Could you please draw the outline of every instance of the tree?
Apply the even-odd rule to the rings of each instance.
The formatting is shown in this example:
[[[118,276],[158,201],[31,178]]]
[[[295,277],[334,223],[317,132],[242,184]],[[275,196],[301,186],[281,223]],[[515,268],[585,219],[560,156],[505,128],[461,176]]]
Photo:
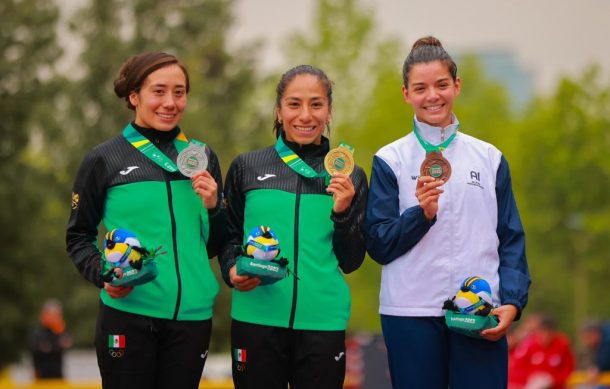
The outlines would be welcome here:
[[[61,53],[56,41],[55,28],[59,13],[53,3],[37,0],[27,1],[7,0],[0,3],[0,14],[4,15],[0,32],[0,98],[2,102],[0,112],[3,118],[0,128],[0,179],[3,183],[0,187],[0,218],[2,258],[0,276],[0,292],[4,297],[0,303],[1,318],[0,327],[0,369],[18,358],[25,343],[26,331],[33,318],[35,286],[31,281],[38,274],[37,257],[44,249],[34,244],[38,239],[36,227],[40,221],[37,214],[40,199],[44,194],[44,186],[40,186],[40,174],[32,165],[30,160],[35,126],[41,122],[37,114],[45,103],[54,97],[54,88],[50,81],[54,74],[54,64]]]
[[[563,325],[574,333],[582,321],[591,316],[606,317],[610,314],[610,299],[605,291],[610,280],[610,271],[607,265],[607,254],[610,248],[608,233],[610,229],[610,203],[607,198],[610,188],[610,166],[606,161],[610,144],[608,133],[610,126],[610,84],[601,80],[600,68],[592,67],[576,80],[562,79],[552,97],[534,100],[518,129],[516,138],[520,140],[520,159],[516,165],[518,172],[515,186],[523,205],[523,218],[527,233],[531,272],[534,280],[530,300],[531,310],[557,313]]]

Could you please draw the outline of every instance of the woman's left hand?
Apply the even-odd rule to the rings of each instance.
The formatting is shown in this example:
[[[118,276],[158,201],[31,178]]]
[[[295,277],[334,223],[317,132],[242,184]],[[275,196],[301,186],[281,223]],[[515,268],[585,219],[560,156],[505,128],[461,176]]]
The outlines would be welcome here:
[[[344,174],[338,173],[334,173],[327,189],[327,193],[332,193],[334,202],[333,211],[336,213],[341,213],[346,211],[350,206],[355,195],[355,191],[354,186],[350,177]]]
[[[481,332],[481,336],[485,339],[492,341],[497,341],[501,339],[508,331],[518,312],[517,307],[511,304],[507,304],[494,308],[490,314],[498,318],[499,323],[496,327],[485,330]]]
[[[206,171],[197,174],[191,178],[192,186],[194,190],[199,196],[202,200],[205,208],[208,209],[212,209],[216,207],[217,203],[217,189],[218,187],[216,181],[208,171]]]

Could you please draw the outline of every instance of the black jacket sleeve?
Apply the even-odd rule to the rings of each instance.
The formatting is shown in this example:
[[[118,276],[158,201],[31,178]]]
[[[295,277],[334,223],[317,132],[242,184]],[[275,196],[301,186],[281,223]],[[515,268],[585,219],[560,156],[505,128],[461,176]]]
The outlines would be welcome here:
[[[354,185],[355,193],[351,206],[345,212],[338,214],[333,212],[330,219],[334,222],[333,247],[341,269],[346,274],[354,271],[360,267],[364,259],[366,250],[365,229],[365,221],[366,207],[368,192],[368,186],[366,174],[361,168],[357,167],[352,175],[352,180]]]
[[[101,288],[103,284],[101,268],[101,254],[97,246],[98,226],[103,216],[106,193],[105,187],[106,167],[104,161],[93,150],[83,160],[76,177],[72,194],[71,211],[67,227],[66,238],[67,252],[78,270],[84,278]]]
[[[218,254],[226,238],[227,231],[226,224],[226,208],[224,204],[224,198],[223,185],[220,165],[216,154],[207,146],[209,162],[208,170],[217,183],[217,204],[215,208],[208,211],[209,225],[209,237],[206,246],[209,258],[212,258]]]
[[[237,157],[232,163],[227,173],[225,189],[227,209],[227,236],[221,250],[219,257],[220,268],[223,279],[228,286],[232,287],[229,276],[229,271],[236,263],[236,258],[242,253],[244,212],[245,204],[245,195],[241,189],[243,167],[240,165],[243,163],[241,158]]]

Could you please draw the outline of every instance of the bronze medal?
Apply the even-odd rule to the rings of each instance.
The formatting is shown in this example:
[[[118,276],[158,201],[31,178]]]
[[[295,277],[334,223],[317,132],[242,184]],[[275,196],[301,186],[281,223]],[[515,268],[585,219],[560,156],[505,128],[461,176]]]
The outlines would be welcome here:
[[[437,180],[442,180],[447,183],[451,175],[451,166],[448,160],[442,156],[442,152],[433,151],[427,153],[425,158],[421,165],[420,170],[420,176],[429,176],[434,178]]]
[[[354,160],[352,151],[346,147],[339,146],[339,147],[333,149],[328,152],[324,160],[324,166],[327,172],[331,175],[335,173],[340,173],[344,174],[348,176],[353,172],[354,166]]]

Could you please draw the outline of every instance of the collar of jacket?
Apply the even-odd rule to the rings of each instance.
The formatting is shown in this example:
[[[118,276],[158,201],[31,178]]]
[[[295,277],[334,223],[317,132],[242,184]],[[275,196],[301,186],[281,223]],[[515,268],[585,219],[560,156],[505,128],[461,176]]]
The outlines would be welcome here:
[[[132,126],[142,135],[154,144],[157,145],[162,144],[166,144],[173,141],[180,132],[180,129],[177,127],[169,131],[163,131],[157,130],[153,128],[148,128],[139,126],[132,121]]]
[[[457,117],[452,113],[452,123],[446,127],[443,128],[430,125],[420,121],[414,116],[414,123],[417,127],[421,136],[428,142],[434,145],[440,144],[445,140],[449,138],[451,135],[457,131],[459,124]]]
[[[301,158],[305,158],[318,157],[324,156],[328,153],[329,149],[329,141],[327,137],[322,136],[322,140],[319,145],[313,144],[300,145],[294,142],[286,140],[284,131],[282,134],[282,138],[285,144]]]

